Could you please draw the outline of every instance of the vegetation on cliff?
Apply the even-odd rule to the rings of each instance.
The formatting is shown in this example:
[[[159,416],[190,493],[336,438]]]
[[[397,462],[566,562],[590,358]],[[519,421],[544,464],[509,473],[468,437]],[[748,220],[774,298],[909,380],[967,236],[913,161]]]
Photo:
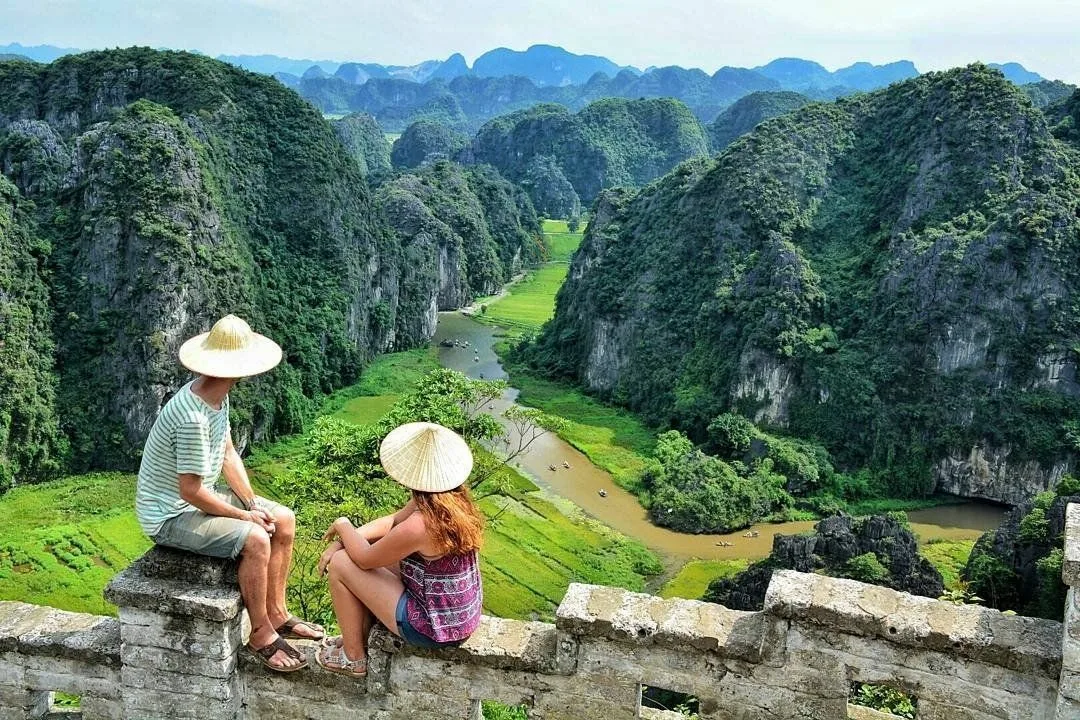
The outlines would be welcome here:
[[[685,159],[708,154],[708,143],[701,125],[681,102],[669,99],[637,100],[609,99],[593,103],[575,114],[560,105],[545,104],[497,118],[480,129],[472,143],[470,152],[475,161],[492,164],[507,178],[515,182],[530,181],[532,199],[539,212],[551,215],[569,208],[563,198],[558,202],[547,200],[550,183],[561,184],[560,174],[584,202],[591,202],[602,189],[619,186],[640,186],[660,176]]]
[[[362,113],[353,113],[332,122],[333,127],[345,148],[358,164],[361,172],[365,176],[379,175],[389,171],[391,166],[391,148],[382,129],[372,116]]]
[[[736,139],[749,132],[763,121],[795,110],[810,102],[810,98],[799,93],[787,91],[781,92],[760,91],[748,95],[738,100],[719,114],[714,121],[706,127],[713,153],[722,151]]]
[[[363,175],[386,172],[386,145],[372,119],[355,115],[331,125],[308,103],[273,80],[201,56],[136,48],[69,56],[48,65],[0,62],[0,167],[29,201],[19,213],[35,226],[33,242],[18,231],[13,257],[21,277],[17,302],[35,305],[12,332],[33,331],[31,349],[10,372],[32,373],[39,379],[20,383],[21,407],[34,416],[32,436],[20,440],[19,480],[55,473],[65,443],[70,444],[70,470],[133,467],[146,432],[163,401],[188,375],[175,360],[179,344],[227,312],[237,313],[284,346],[285,362],[271,374],[238,387],[232,422],[240,442],[298,431],[315,408],[315,398],[349,382],[377,352],[426,340],[433,331],[441,268],[418,273],[413,264],[415,249],[389,226]],[[490,292],[517,266],[541,255],[535,217],[524,195],[493,173],[477,167],[453,187],[468,194],[442,208],[457,221],[468,292]],[[33,256],[38,280],[26,274]],[[20,417],[12,417],[14,426],[32,427]],[[50,429],[57,421],[61,419],[62,438]]]
[[[391,160],[394,167],[408,169],[439,160],[454,160],[468,143],[468,137],[441,123],[430,120],[419,120],[408,127],[394,142],[391,154]]]
[[[759,126],[712,160],[692,160],[636,194],[624,190],[603,192],[593,209],[588,230],[558,299],[556,317],[521,355],[543,372],[576,380],[593,391],[638,410],[654,425],[677,427],[701,444],[713,419],[730,411],[824,446],[834,467],[851,474],[868,467],[871,489],[895,496],[927,493],[944,475],[949,454],[964,458],[975,445],[1009,449],[1009,463],[1034,462],[1042,473],[1078,450],[1069,431],[1080,419],[1080,393],[1074,377],[1080,344],[1080,179],[1077,152],[1052,136],[1044,115],[997,72],[980,65],[925,76],[831,104],[815,103]]]
[[[20,479],[36,479],[55,474],[64,463],[67,443],[60,429],[55,406],[56,378],[53,371],[54,351],[51,329],[51,316],[45,266],[50,250],[48,243],[39,237],[16,188],[0,175],[0,493]]]

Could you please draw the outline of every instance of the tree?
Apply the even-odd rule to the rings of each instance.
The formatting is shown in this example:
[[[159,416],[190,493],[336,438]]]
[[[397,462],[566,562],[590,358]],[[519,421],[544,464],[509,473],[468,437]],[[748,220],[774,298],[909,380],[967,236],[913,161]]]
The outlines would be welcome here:
[[[569,232],[574,233],[578,232],[581,223],[580,216],[576,215],[572,215],[567,222],[567,227]]]

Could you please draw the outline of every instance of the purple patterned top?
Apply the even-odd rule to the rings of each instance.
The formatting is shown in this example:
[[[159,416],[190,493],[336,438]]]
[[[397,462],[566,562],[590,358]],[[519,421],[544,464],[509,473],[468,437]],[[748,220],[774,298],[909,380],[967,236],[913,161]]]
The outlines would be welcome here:
[[[418,554],[410,555],[401,561],[402,578],[406,591],[406,612],[409,623],[419,632],[437,642],[456,642],[466,639],[479,625],[482,608],[482,585],[478,562],[478,555],[475,550],[462,554],[447,554],[435,560],[428,561]]]

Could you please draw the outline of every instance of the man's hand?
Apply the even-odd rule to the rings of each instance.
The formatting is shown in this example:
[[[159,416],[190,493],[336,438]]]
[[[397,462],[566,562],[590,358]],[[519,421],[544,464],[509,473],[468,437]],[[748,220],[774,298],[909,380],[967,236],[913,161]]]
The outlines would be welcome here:
[[[258,508],[247,511],[252,521],[262,528],[269,535],[273,535],[275,531],[275,526],[272,516],[264,510]]]
[[[341,516],[331,524],[322,538],[324,541],[329,542],[340,536],[344,533],[355,528],[347,517]]]
[[[343,547],[340,542],[336,541],[328,546],[319,559],[317,567],[319,577],[324,576],[326,574],[328,566],[333,556],[338,552],[343,550]]]

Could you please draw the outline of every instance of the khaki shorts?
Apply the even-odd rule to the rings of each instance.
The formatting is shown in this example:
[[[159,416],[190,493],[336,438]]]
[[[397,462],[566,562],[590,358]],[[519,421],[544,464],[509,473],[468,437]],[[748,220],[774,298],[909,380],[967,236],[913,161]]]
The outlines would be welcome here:
[[[151,538],[157,544],[176,548],[207,556],[234,558],[238,556],[255,524],[249,521],[210,515],[198,510],[192,510],[166,520],[157,534]],[[256,496],[255,507],[274,515],[281,506],[273,501]],[[215,490],[220,499],[238,508],[244,508],[243,504],[231,490]]]

